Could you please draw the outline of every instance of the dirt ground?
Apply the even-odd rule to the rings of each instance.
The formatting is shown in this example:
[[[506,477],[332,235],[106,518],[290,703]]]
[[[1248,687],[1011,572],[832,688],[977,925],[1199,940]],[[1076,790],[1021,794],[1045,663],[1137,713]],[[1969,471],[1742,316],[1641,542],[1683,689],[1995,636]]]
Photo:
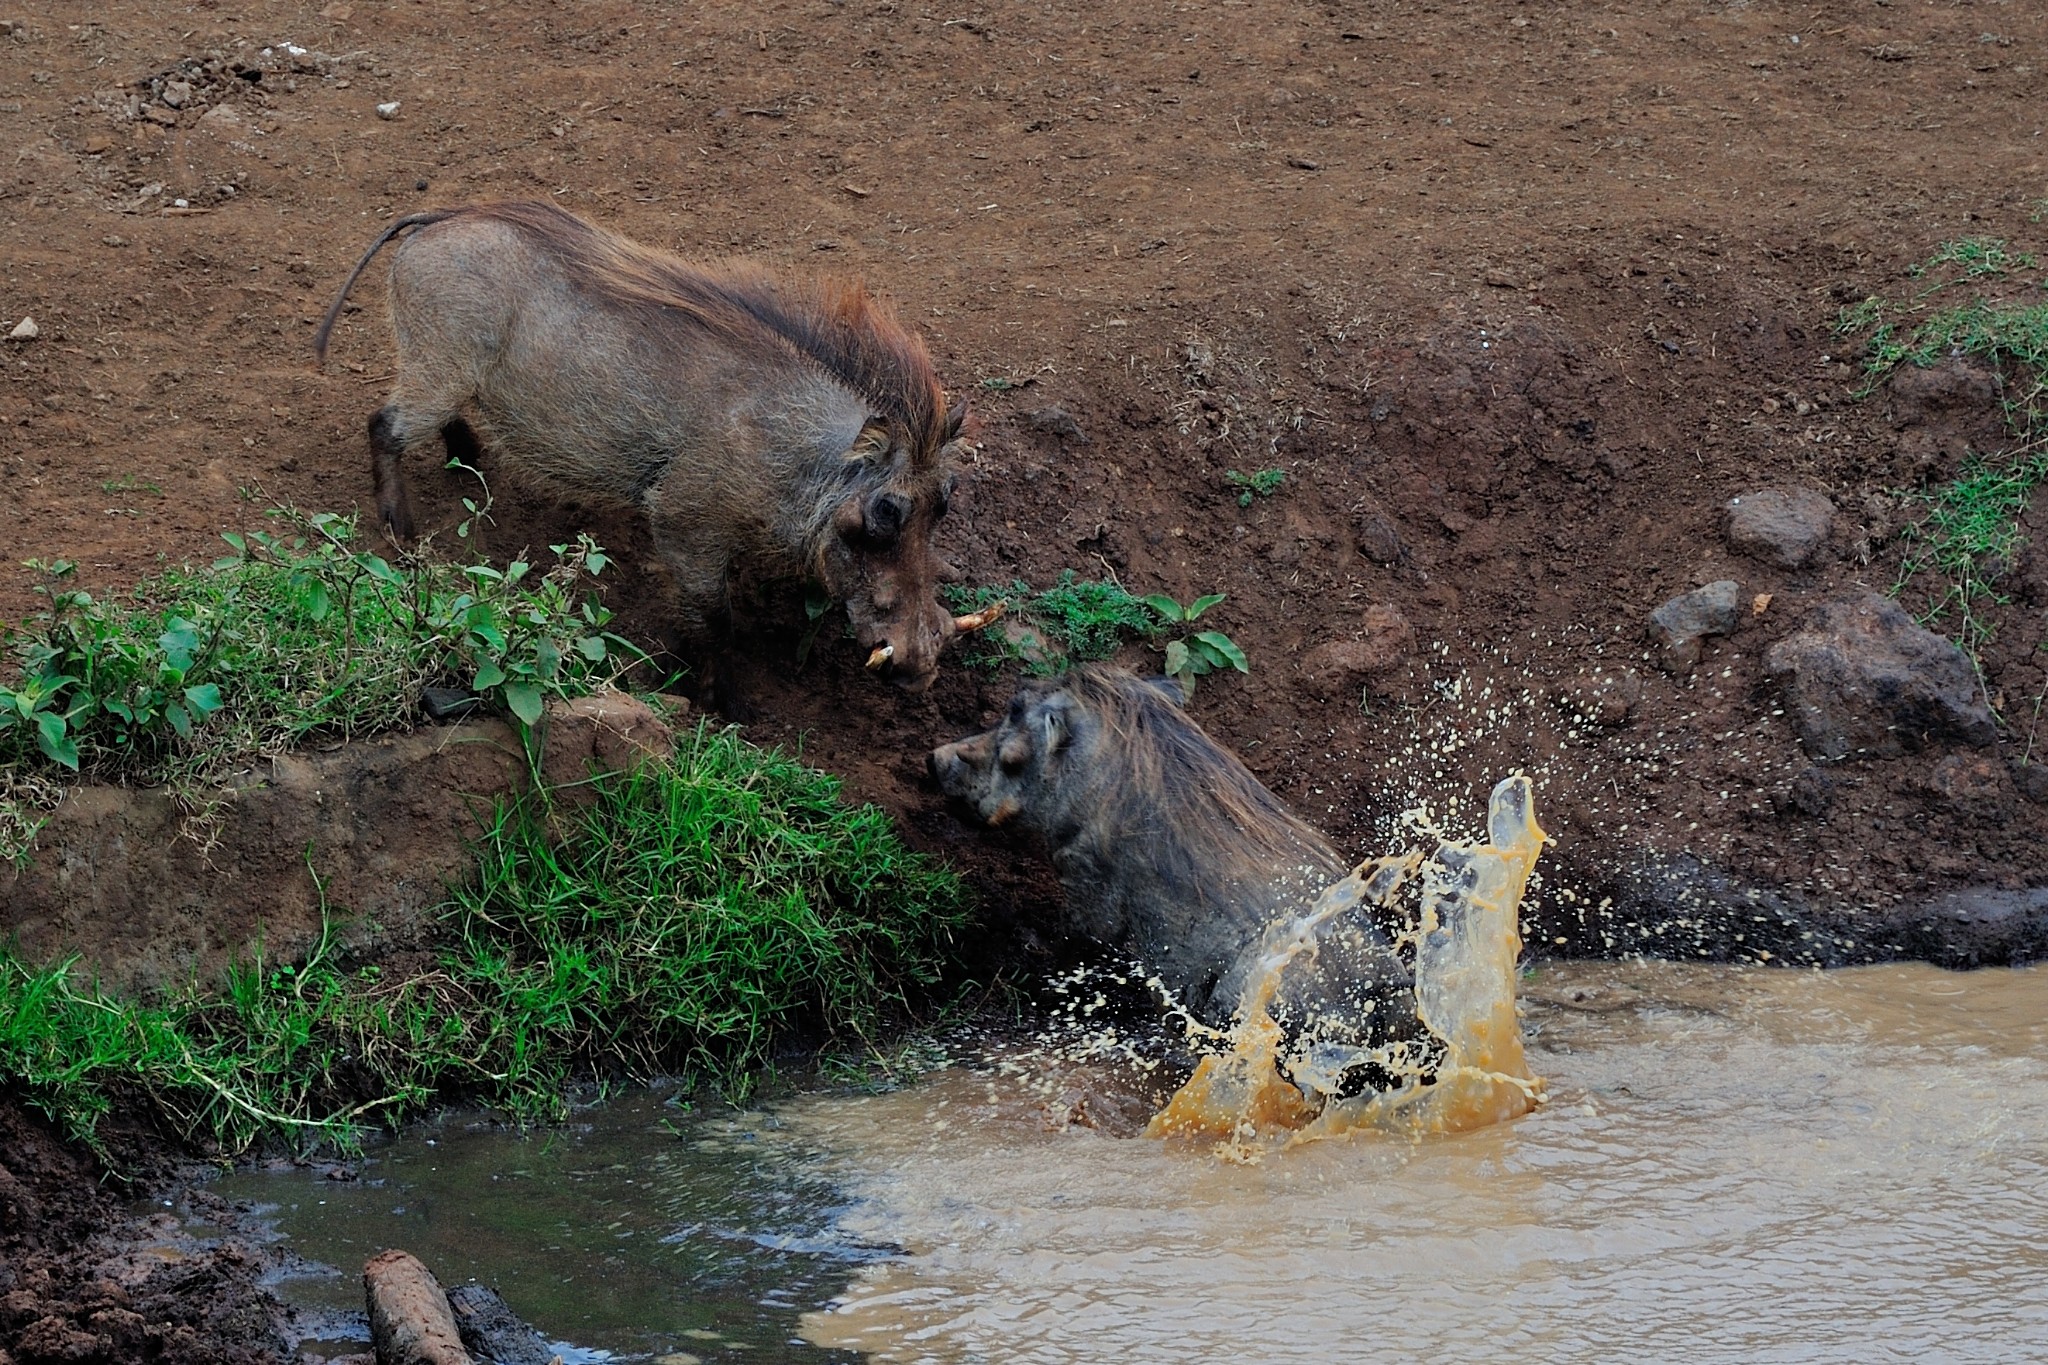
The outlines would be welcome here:
[[[1986,235],[2041,249],[2048,11],[2016,3],[1478,5],[1170,3],[934,9],[888,0],[763,0],[749,5],[348,0],[314,4],[45,2],[0,10],[0,332],[31,316],[41,335],[0,344],[0,459],[15,489],[0,517],[0,616],[34,609],[29,558],[72,558],[95,591],[217,553],[219,532],[258,523],[268,502],[347,510],[369,502],[364,420],[379,402],[392,354],[374,286],[343,320],[327,372],[311,366],[312,327],[363,247],[390,216],[463,200],[542,196],[658,246],[865,276],[925,332],[949,388],[973,399],[978,440],[941,547],[977,582],[1113,573],[1134,592],[1230,595],[1211,619],[1246,650],[1251,674],[1205,680],[1192,709],[1294,807],[1359,855],[1381,851],[1418,797],[1465,816],[1493,777],[1528,767],[1558,847],[1552,906],[1605,860],[1689,853],[1744,878],[1869,912],[1960,886],[2040,887],[2048,811],[2028,799],[2044,690],[2048,558],[2031,551],[2013,564],[1981,665],[2002,738],[1968,783],[1938,778],[1939,751],[1812,769],[1758,660],[1828,592],[1895,582],[1904,489],[1953,473],[1964,449],[2000,440],[1989,404],[1853,396],[1858,350],[1830,329],[1843,303],[1910,288],[1903,271],[1945,239]],[[1027,921],[1055,890],[1027,849],[960,829],[920,778],[926,748],[981,727],[1011,680],[955,666],[922,698],[875,686],[845,644],[797,669],[787,621],[752,637],[759,739],[793,744],[976,873],[1002,913]],[[662,585],[638,526],[498,486],[495,546],[547,545],[587,524],[626,561],[610,590],[630,632],[658,630]],[[1721,526],[1728,499],[1769,485],[1822,490],[1840,511],[1823,563],[1789,571],[1733,554]],[[1647,613],[1677,592],[1724,577],[1770,602],[1678,679],[1648,660]],[[1628,667],[1642,694],[1620,726],[1576,724],[1553,695]],[[1362,639],[1383,653],[1390,606],[1418,643],[1365,677],[1317,666],[1319,647]],[[475,484],[421,469],[414,485],[429,521],[451,523]],[[1225,471],[1285,468],[1283,488],[1242,508]]]

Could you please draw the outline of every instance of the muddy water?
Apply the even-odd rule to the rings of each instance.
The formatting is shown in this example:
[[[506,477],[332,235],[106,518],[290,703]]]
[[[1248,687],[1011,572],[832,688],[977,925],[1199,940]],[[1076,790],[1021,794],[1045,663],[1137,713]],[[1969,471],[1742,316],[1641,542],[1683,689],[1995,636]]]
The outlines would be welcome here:
[[[1419,1138],[1367,1132],[1275,1151],[1250,1166],[1217,1160],[1210,1143],[1122,1136],[1146,1117],[1126,1076],[1030,1056],[950,1069],[888,1096],[809,1096],[764,1114],[690,1117],[642,1096],[597,1109],[552,1138],[429,1127],[372,1156],[354,1185],[302,1173],[239,1176],[227,1192],[276,1205],[280,1227],[306,1255],[350,1266],[381,1244],[408,1245],[451,1279],[480,1274],[553,1337],[644,1358],[967,1362],[1406,1359],[1784,1361],[2048,1359],[2048,970],[1956,975],[1914,965],[1817,974],[1634,963],[1542,967],[1523,984],[1530,1068],[1547,1080],[1545,1104],[1521,1119],[1473,1132]],[[344,1276],[324,1290],[338,1305],[354,1287]]]
[[[1168,1144],[1047,1128],[1043,1100],[1017,1081],[952,1073],[917,1091],[863,1100],[809,1100],[784,1114],[797,1136],[837,1154],[829,1169],[851,1200],[840,1227],[912,1254],[865,1268],[836,1307],[805,1319],[806,1337],[889,1361],[1117,1362],[1510,1359],[1749,1361],[2015,1360],[2048,1358],[2048,971],[1956,976],[1917,966],[1815,974],[1605,964],[1546,968],[1526,984],[1531,1065],[1551,1082],[1544,1107],[1507,1125],[1414,1141],[1361,1135],[1292,1149],[1252,1167],[1226,1164]]]

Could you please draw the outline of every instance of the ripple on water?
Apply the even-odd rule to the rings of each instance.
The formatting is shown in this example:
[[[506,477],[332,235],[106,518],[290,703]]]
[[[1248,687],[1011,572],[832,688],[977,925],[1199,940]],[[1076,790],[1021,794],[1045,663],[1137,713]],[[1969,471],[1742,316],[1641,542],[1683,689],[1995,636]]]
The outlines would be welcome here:
[[[1963,977],[1913,965],[1821,974],[1644,964],[1546,967],[1528,985],[1533,1067],[1551,1080],[1551,1102],[1513,1125],[1420,1141],[1368,1136],[1289,1151],[1257,1167],[1224,1166],[1187,1148],[1045,1129],[1042,1106],[1021,1078],[951,1072],[916,1090],[858,1101],[809,1099],[785,1112],[792,1135],[825,1151],[832,1178],[855,1199],[839,1218],[847,1233],[908,1248],[909,1256],[865,1268],[835,1308],[805,1318],[806,1336],[888,1361],[1329,1360],[1371,1351],[1395,1359],[1434,1359],[1469,1350],[1516,1359],[1797,1361],[2038,1358],[2048,1325],[2048,972],[1984,972]]]
[[[642,1359],[672,1352],[712,1361],[1049,1362],[1420,1360],[1720,1361],[2038,1360],[2048,1351],[2048,969],[1957,975],[1915,965],[1821,973],[1651,964],[1545,966],[1523,984],[1532,1069],[1549,1080],[1545,1105],[1508,1125],[1421,1139],[1371,1133],[1274,1152],[1256,1166],[1218,1161],[1208,1144],[1111,1137],[1072,1119],[1140,1107],[1159,1079],[1033,1055],[1016,1067],[953,1068],[894,1095],[807,1097],[767,1114],[689,1116],[643,1093],[593,1110],[552,1134],[477,1131],[458,1121],[412,1129],[344,1185],[303,1172],[233,1176],[225,1192],[272,1203],[297,1249],[345,1271],[294,1291],[341,1308],[360,1301],[353,1269],[382,1245],[408,1246],[450,1281],[479,1275],[552,1336]]]

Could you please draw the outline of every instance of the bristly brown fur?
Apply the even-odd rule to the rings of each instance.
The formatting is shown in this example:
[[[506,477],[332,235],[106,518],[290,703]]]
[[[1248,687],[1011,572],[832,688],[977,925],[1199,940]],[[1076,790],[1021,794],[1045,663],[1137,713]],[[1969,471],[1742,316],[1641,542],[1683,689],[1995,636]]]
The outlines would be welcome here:
[[[807,357],[868,401],[879,415],[901,426],[917,468],[934,467],[944,441],[945,409],[943,393],[924,343],[857,281],[823,280],[800,284],[779,280],[746,262],[699,266],[634,243],[546,202],[515,201],[468,206],[453,212],[503,222],[542,239],[582,285],[619,301],[678,311],[708,329],[741,343],[777,342]]]
[[[1093,773],[1107,809],[1155,809],[1166,812],[1153,828],[1175,835],[1215,840],[1226,826],[1242,837],[1208,851],[1220,863],[1240,859],[1267,860],[1267,870],[1298,865],[1303,859],[1334,868],[1341,865],[1337,854],[1320,834],[1289,812],[1234,755],[1215,742],[1156,686],[1108,665],[1081,665],[1059,679],[1059,685],[1098,718],[1109,737],[1103,748],[1117,757]]]

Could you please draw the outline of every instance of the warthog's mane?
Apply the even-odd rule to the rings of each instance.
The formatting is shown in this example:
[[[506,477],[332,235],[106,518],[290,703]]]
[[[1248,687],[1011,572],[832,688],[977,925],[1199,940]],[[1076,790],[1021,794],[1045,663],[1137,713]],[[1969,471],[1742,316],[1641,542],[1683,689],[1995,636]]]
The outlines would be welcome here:
[[[542,240],[583,287],[622,303],[675,312],[741,347],[780,346],[804,356],[870,404],[877,414],[904,428],[913,465],[921,471],[936,467],[945,437],[944,395],[923,341],[857,281],[825,278],[805,281],[777,278],[761,267],[739,261],[699,266],[635,243],[546,202],[514,201],[469,206],[456,213],[503,222]]]
[[[1289,812],[1234,755],[1215,742],[1159,687],[1111,666],[1081,665],[1064,676],[1058,685],[1097,719],[1103,731],[1089,779],[1094,794],[1136,846],[1128,850],[1177,883],[1194,883],[1219,875],[1297,879],[1305,872],[1341,874],[1342,862],[1323,836]]]

